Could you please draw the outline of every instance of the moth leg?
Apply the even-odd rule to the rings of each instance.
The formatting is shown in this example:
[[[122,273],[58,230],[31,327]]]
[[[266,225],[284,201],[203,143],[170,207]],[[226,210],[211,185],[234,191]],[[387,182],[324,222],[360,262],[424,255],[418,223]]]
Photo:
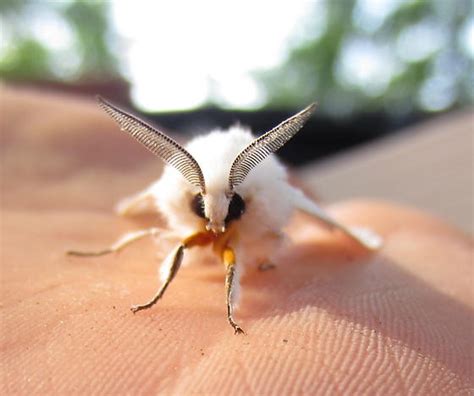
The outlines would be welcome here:
[[[257,268],[258,268],[259,271],[264,272],[271,270],[276,268],[276,265],[271,262],[263,262],[259,264]]]
[[[330,229],[337,229],[341,231],[346,235],[369,250],[377,250],[382,246],[383,242],[381,237],[369,229],[360,227],[347,227],[332,218],[315,203],[305,196],[301,190],[293,189],[295,204],[297,208],[318,219]]]
[[[232,248],[228,247],[225,247],[222,253],[222,257],[226,270],[225,288],[226,290],[227,317],[229,324],[233,327],[235,334],[246,334],[243,330],[235,321],[233,317],[233,308],[236,298],[236,289],[238,286],[238,279],[236,275],[236,265],[235,254]]]
[[[78,256],[85,257],[96,256],[100,256],[119,251],[136,241],[148,236],[154,236],[158,234],[159,230],[158,228],[150,228],[148,229],[129,232],[125,234],[109,247],[101,250],[95,251],[82,251],[70,250],[65,253],[68,255]]]
[[[211,242],[213,238],[212,234],[199,232],[184,239],[182,243],[169,255],[163,264],[160,271],[163,283],[154,296],[147,303],[139,305],[135,305],[131,307],[132,312],[134,312],[152,307],[160,299],[161,299],[169,285],[176,275],[179,269],[183,259],[185,249],[200,245],[205,245]]]
[[[172,255],[170,264],[167,268],[166,275],[164,282],[161,286],[158,291],[151,300],[144,304],[138,305],[133,305],[130,310],[135,313],[135,312],[152,307],[164,294],[169,285],[174,278],[178,271],[182,262],[185,245],[181,244],[175,250]]]
[[[273,230],[265,235],[265,239],[267,242],[265,249],[266,253],[258,258],[257,263],[257,270],[261,272],[265,272],[277,268],[277,265],[273,261],[277,256],[277,254],[281,246],[285,243],[286,237],[285,233],[282,231],[277,231]]]
[[[123,199],[119,201],[115,208],[116,212],[122,216],[134,216],[136,215],[153,213],[157,211],[155,204],[155,198],[149,188],[132,196]]]

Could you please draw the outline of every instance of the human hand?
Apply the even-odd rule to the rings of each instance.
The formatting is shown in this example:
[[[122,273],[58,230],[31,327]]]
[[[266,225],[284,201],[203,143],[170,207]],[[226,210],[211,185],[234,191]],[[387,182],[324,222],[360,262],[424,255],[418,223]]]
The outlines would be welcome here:
[[[236,315],[248,335],[235,336],[225,319],[224,274],[222,267],[199,262],[182,269],[162,300],[154,308],[132,315],[128,306],[148,300],[157,287],[155,255],[163,256],[162,246],[143,241],[118,255],[81,259],[64,257],[65,248],[101,248],[121,233],[138,225],[116,217],[110,209],[116,198],[139,189],[155,169],[151,162],[127,171],[126,164],[144,155],[125,139],[110,140],[117,132],[85,103],[75,125],[70,116],[42,126],[49,134],[34,135],[16,123],[16,135],[6,135],[8,144],[4,164],[2,218],[2,393],[78,393],[253,394],[324,393],[447,394],[468,392],[472,387],[472,240],[438,220],[414,210],[383,203],[365,201],[341,203],[328,208],[335,217],[346,224],[369,226],[385,236],[384,249],[372,256],[341,235],[321,229],[316,222],[302,215],[295,218],[288,230],[292,240],[276,269],[262,273],[249,269],[242,283],[243,301]],[[78,129],[63,136],[57,125],[63,123]],[[98,124],[108,132],[97,133]],[[88,131],[80,121],[91,124]]]

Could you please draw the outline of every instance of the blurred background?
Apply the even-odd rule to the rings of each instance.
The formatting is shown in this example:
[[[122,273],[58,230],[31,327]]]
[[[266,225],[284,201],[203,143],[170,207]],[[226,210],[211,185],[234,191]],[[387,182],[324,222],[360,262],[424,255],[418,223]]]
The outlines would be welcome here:
[[[36,86],[42,89],[66,91],[89,95],[101,94],[113,101],[135,109],[169,130],[184,134],[195,134],[214,126],[226,127],[237,121],[252,127],[256,133],[262,133],[295,111],[314,101],[319,102],[319,111],[297,139],[280,153],[287,162],[299,165],[394,132],[403,127],[440,114],[472,105],[474,98],[474,18],[471,0],[334,0],[252,1],[226,2],[210,0],[193,1],[61,0],[1,0],[0,78],[15,84]]]
[[[377,198],[407,204],[433,212],[470,233],[474,233],[474,111],[474,13],[472,0],[332,0],[252,1],[226,2],[214,0],[189,1],[75,0],[0,0],[0,78],[10,90],[3,90],[1,107],[8,125],[13,126],[10,142],[22,142],[18,116],[29,114],[26,141],[38,135],[30,150],[49,141],[42,135],[44,119],[61,111],[64,93],[71,94],[71,107],[78,105],[77,114],[81,114],[81,101],[102,116],[90,102],[97,93],[144,116],[182,141],[213,127],[225,128],[237,122],[250,126],[256,134],[261,134],[313,101],[319,102],[319,110],[294,140],[277,153],[293,168],[296,178],[315,196],[326,202],[365,197]],[[93,123],[91,115],[77,116],[81,125],[66,126],[70,116],[58,114],[58,130],[78,131],[80,138],[73,147],[65,146],[65,155],[72,160],[87,152],[88,159],[113,158],[104,154],[98,142],[106,136],[106,128]],[[149,176],[136,179],[137,165],[152,159],[131,144],[118,158],[130,172],[127,191],[140,188],[157,176],[153,166]],[[25,92],[32,107],[24,106],[21,92]],[[57,164],[51,163],[51,172],[59,172]],[[12,153],[14,166],[23,166]],[[4,154],[8,154],[7,140],[3,139]],[[91,170],[91,175],[100,176],[99,170]],[[82,153],[76,145],[86,148]]]

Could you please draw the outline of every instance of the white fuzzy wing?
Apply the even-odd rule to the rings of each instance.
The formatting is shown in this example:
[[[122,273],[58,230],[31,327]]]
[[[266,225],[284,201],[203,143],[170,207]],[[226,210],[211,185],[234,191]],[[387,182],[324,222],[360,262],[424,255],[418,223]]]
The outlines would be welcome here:
[[[294,189],[294,204],[296,209],[299,209],[310,215],[315,217],[326,225],[332,229],[338,229],[354,240],[368,249],[373,250],[379,249],[382,245],[382,238],[372,230],[362,227],[347,227],[339,223],[328,215],[328,214],[314,202],[305,196],[303,192],[297,189]]]

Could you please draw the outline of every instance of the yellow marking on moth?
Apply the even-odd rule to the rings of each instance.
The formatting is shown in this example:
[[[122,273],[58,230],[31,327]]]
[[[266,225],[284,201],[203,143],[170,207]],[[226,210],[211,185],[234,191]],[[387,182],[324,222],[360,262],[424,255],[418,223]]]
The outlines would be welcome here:
[[[186,238],[183,242],[183,244],[185,248],[190,248],[196,246],[204,246],[209,244],[215,240],[216,236],[211,232],[198,232]]]
[[[222,258],[223,262],[226,267],[232,266],[236,263],[236,258],[234,250],[228,246],[229,240],[236,235],[234,231],[228,230],[226,232],[217,235],[209,231],[197,232],[184,239],[183,244],[184,248],[191,248],[195,246],[204,246],[212,244],[212,248],[215,253]]]
[[[235,265],[236,259],[235,254],[233,249],[229,247],[226,247],[222,252],[222,258],[225,266],[227,267]]]
[[[213,250],[218,256],[222,257],[223,252],[225,248],[227,248],[230,239],[232,239],[234,243],[237,239],[238,235],[235,228],[231,225],[223,234],[219,234],[216,238],[213,244]]]

